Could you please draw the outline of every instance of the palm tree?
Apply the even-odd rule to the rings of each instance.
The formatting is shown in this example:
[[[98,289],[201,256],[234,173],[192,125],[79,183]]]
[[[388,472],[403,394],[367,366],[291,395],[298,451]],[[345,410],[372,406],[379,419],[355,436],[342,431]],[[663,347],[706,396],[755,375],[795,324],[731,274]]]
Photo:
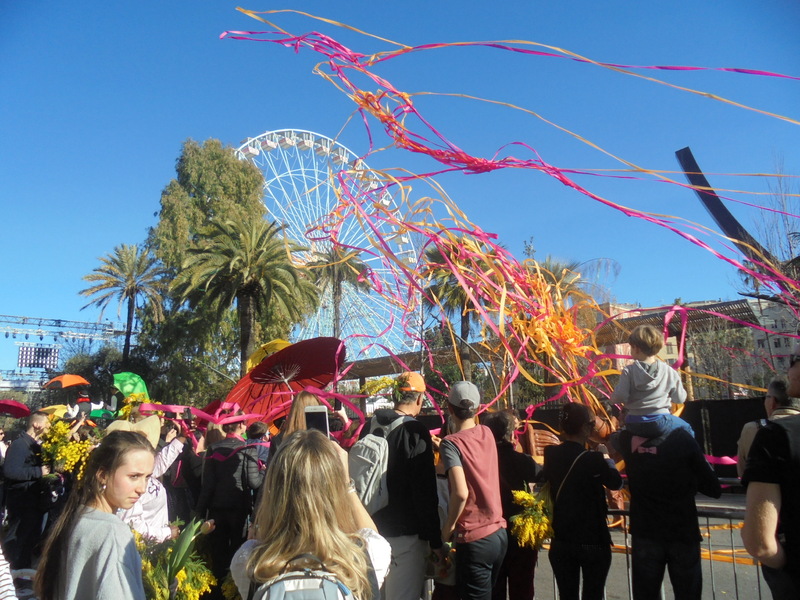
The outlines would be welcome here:
[[[256,316],[268,307],[279,311],[296,321],[300,319],[309,307],[315,305],[317,297],[316,288],[293,264],[291,255],[304,249],[284,238],[282,226],[260,219],[241,219],[220,222],[212,221],[206,234],[194,248],[190,248],[182,268],[172,285],[181,301],[192,299],[215,309],[220,315],[235,303],[239,317],[241,374],[245,375],[247,359],[255,349]]]
[[[424,296],[424,303],[429,308],[437,307],[450,319],[460,314],[460,332],[459,351],[465,380],[471,380],[471,362],[468,341],[474,318],[474,309],[466,291],[455,276],[451,263],[457,267],[457,242],[452,242],[445,246],[432,246],[425,252],[425,263],[423,275],[429,283]]]
[[[332,334],[334,338],[339,338],[341,334],[341,305],[345,285],[366,293],[370,288],[369,282],[361,277],[368,268],[360,259],[356,251],[348,251],[343,247],[333,244],[328,250],[321,252],[313,252],[315,259],[306,264],[306,268],[310,271],[312,278],[318,289],[321,296],[330,290],[333,311]]]
[[[142,297],[150,306],[157,321],[162,317],[163,284],[160,277],[164,274],[163,268],[159,266],[156,258],[151,255],[148,249],[142,249],[138,246],[123,244],[114,248],[113,253],[99,259],[103,264],[82,279],[96,284],[78,292],[85,297],[98,296],[82,308],[93,306],[101,308],[100,319],[107,305],[115,298],[119,300],[118,311],[119,316],[123,302],[127,302],[127,311],[125,340],[123,350],[123,362],[128,361],[137,298]]]

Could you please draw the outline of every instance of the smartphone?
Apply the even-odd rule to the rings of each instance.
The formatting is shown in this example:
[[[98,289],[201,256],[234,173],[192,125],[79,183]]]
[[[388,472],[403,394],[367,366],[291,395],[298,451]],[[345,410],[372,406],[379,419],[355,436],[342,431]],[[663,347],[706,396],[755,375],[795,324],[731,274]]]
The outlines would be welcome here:
[[[327,436],[329,436],[330,431],[329,427],[328,410],[326,406],[309,406],[305,408],[306,429],[317,429]]]

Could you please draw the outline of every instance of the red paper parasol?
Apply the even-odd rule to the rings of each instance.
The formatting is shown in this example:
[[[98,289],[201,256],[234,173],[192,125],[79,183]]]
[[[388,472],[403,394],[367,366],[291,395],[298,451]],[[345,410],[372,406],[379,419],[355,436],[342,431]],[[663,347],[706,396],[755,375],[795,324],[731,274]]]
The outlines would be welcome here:
[[[322,389],[332,381],[335,373],[341,368],[345,359],[345,347],[339,339],[331,337],[321,337],[302,341],[291,345],[267,357],[240,380],[226,397],[225,402],[235,402],[247,413],[257,413],[268,415],[271,421],[288,413],[288,407],[276,414],[274,409],[292,399],[291,394],[310,386]]]
[[[86,379],[79,375],[69,374],[65,374],[53,378],[44,385],[44,389],[60,389],[82,385],[89,386],[90,384]]]
[[[0,415],[7,415],[16,418],[28,417],[31,413],[30,408],[26,405],[18,401],[11,399],[2,399],[0,402]]]

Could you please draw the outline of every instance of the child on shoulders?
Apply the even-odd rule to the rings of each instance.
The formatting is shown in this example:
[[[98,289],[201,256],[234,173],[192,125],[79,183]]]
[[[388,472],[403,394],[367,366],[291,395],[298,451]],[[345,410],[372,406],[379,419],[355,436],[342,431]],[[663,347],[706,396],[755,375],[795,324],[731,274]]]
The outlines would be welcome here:
[[[684,404],[686,397],[686,392],[681,381],[679,373],[664,362],[657,359],[657,355],[663,346],[662,334],[655,327],[648,325],[640,325],[633,330],[628,340],[631,347],[631,356],[635,361],[623,369],[618,383],[611,396],[612,402],[624,404],[626,409],[625,426],[634,435],[649,438],[665,436],[676,428],[682,428],[695,435],[688,423],[671,413],[671,404]]]

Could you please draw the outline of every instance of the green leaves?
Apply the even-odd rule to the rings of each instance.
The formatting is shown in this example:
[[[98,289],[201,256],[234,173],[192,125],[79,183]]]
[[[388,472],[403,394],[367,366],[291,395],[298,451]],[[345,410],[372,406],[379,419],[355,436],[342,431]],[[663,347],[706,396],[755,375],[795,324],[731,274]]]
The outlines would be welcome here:
[[[271,307],[294,321],[300,320],[308,309],[316,305],[317,289],[295,266],[295,255],[305,249],[284,237],[282,226],[260,219],[242,219],[232,218],[222,221],[211,221],[202,242],[188,249],[182,268],[173,282],[172,290],[181,301],[189,300],[190,304],[212,308],[220,314],[236,303],[239,318],[241,362],[243,370],[249,355],[255,348],[256,315]]]

